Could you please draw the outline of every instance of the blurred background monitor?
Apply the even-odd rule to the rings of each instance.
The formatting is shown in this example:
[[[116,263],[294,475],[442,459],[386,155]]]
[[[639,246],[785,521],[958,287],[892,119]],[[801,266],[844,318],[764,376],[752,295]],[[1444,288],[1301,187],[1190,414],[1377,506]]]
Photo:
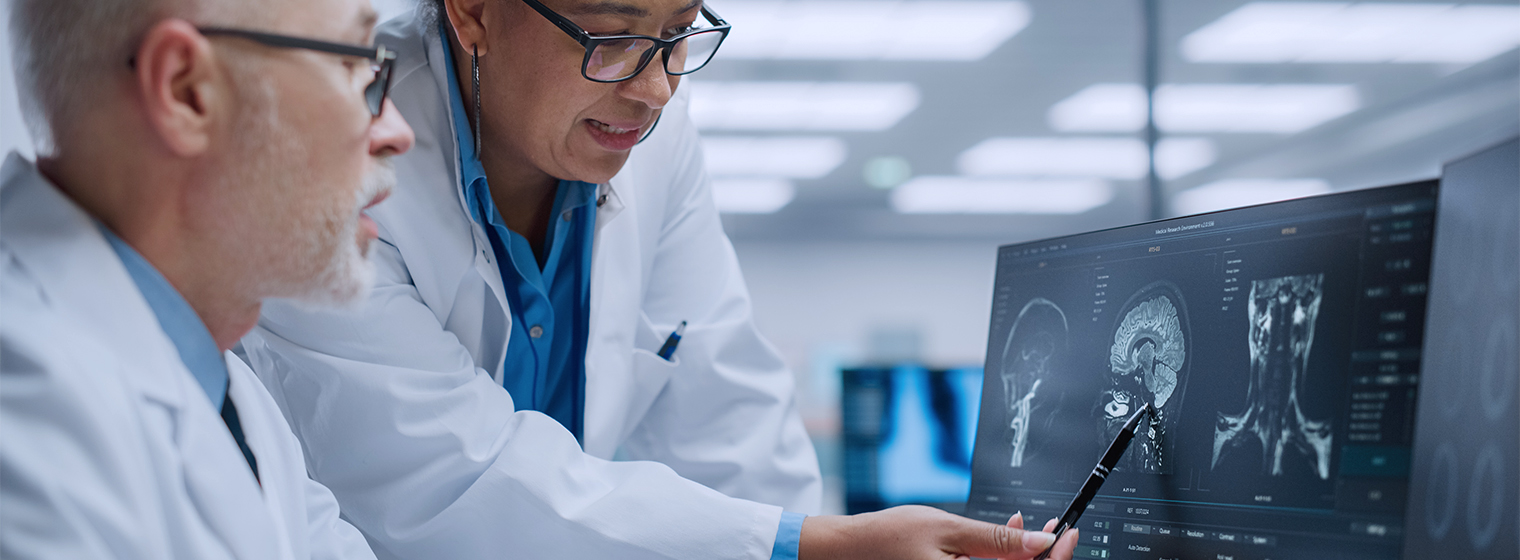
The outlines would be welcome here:
[[[842,422],[845,481],[845,509],[850,513],[868,512],[905,504],[925,504],[957,512],[962,511],[970,483],[970,467],[982,382],[982,368],[932,369],[912,363],[893,367],[862,367],[842,370]]]

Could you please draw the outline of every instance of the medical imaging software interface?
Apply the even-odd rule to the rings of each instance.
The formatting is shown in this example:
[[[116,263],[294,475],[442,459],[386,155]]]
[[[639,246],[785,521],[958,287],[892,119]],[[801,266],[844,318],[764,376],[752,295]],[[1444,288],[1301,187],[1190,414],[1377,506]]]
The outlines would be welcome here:
[[[1000,524],[1020,510],[1034,527],[1060,515],[1130,415],[1146,403],[1156,409],[1081,519],[1078,558],[1242,560],[1332,558],[1398,558],[1401,546],[1435,211],[1436,183],[1432,181],[1278,203],[1000,248],[967,515]]]

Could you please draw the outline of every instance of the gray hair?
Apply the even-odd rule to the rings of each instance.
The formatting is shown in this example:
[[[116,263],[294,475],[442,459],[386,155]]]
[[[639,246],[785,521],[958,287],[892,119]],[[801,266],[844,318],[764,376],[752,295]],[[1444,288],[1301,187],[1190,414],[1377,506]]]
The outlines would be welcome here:
[[[113,77],[128,69],[129,60],[146,33],[155,23],[169,17],[180,17],[199,23],[210,16],[231,17],[229,11],[244,3],[240,0],[11,0],[10,28],[12,59],[23,116],[33,137],[38,157],[57,155],[58,141],[75,124],[70,120],[86,114],[105,96],[117,94],[112,87]],[[258,13],[253,10],[237,10],[241,12]]]

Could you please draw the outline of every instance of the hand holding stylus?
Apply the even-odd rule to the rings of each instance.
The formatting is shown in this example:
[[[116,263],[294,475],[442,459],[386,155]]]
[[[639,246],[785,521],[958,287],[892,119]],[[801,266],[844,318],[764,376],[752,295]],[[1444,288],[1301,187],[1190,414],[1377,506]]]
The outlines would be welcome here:
[[[1151,404],[1147,403],[1134,413],[1125,424],[1093,470],[1089,477],[1058,522],[1051,531],[1058,538],[1069,530],[1074,531],[1074,526],[1113,469],[1118,464],[1133,438],[1141,420],[1155,412]],[[1053,548],[1037,556],[1035,560],[1043,560],[1052,557]]]
[[[1056,525],[1054,518],[1046,526],[1047,532],[1024,531],[1022,516],[1015,516],[1005,525],[981,522],[925,506],[901,506],[877,512],[847,516],[819,516],[807,518],[803,524],[798,560],[839,559],[902,560],[960,560],[973,557],[1027,560],[1049,548],[1053,559],[1068,560],[1073,556],[1077,541],[1076,530],[1058,539],[1048,531]]]

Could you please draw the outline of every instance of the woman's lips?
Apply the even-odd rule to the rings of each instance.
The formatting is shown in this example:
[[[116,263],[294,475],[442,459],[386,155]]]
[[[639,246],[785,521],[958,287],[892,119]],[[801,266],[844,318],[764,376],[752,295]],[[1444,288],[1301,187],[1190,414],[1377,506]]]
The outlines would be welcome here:
[[[630,150],[639,140],[639,128],[625,128],[593,119],[586,119],[583,123],[588,132],[597,143],[605,149],[618,152]]]

